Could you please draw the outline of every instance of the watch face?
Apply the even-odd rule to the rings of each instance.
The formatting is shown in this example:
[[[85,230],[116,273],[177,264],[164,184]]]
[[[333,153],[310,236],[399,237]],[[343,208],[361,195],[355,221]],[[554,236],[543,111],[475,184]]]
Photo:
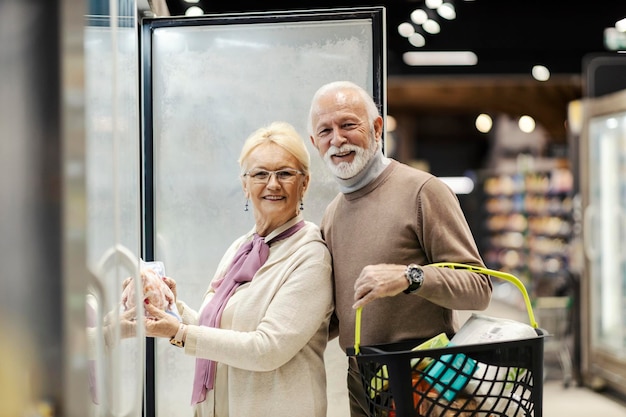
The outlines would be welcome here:
[[[409,272],[411,278],[414,282],[420,279],[422,274],[422,273],[421,269],[415,268],[411,268]]]
[[[403,292],[408,293],[412,293],[418,290],[421,286],[423,282],[424,277],[423,270],[416,265],[413,264],[408,266],[405,273],[410,282],[409,287]]]

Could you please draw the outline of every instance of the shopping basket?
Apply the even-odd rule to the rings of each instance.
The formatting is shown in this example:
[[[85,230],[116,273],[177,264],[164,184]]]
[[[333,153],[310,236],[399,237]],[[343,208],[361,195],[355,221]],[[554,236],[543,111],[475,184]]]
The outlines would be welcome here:
[[[436,263],[431,266],[470,270],[504,279],[514,284],[524,296],[530,324],[537,334],[537,337],[480,344],[451,346],[432,349],[413,350],[426,340],[417,340],[360,347],[361,309],[356,310],[355,345],[347,349],[348,356],[356,358],[371,417],[458,416],[481,416],[485,417],[506,416],[542,416],[543,384],[543,341],[544,331],[539,328],[535,320],[529,298],[524,286],[514,275],[475,266],[453,263]]]

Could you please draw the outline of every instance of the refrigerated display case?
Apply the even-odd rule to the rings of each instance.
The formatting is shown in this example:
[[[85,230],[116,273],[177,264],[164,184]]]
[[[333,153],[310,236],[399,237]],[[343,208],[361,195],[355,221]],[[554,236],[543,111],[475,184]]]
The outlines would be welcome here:
[[[626,90],[595,98],[588,98],[583,101],[583,126],[580,149],[582,205],[583,209],[583,233],[585,261],[581,292],[582,310],[582,370],[583,382],[598,388],[606,386],[626,394],[626,254],[625,250],[626,244]]]
[[[256,129],[276,120],[286,121],[293,125],[303,138],[311,155],[311,185],[304,201],[303,213],[306,219],[319,224],[325,207],[338,191],[336,183],[310,141],[306,126],[310,101],[317,88],[328,82],[343,79],[352,80],[370,92],[384,111],[384,8],[365,9],[348,9],[204,16],[195,18],[160,18],[143,20],[141,34],[145,137],[143,150],[145,219],[144,250],[145,258],[163,261],[169,275],[177,279],[178,297],[192,306],[200,306],[202,297],[223,253],[233,239],[249,230],[255,224],[251,211],[245,212],[237,159],[243,142]],[[159,339],[154,345],[155,386],[147,389],[148,403],[154,398],[156,416],[188,416],[195,358],[186,356],[165,341]]]
[[[306,126],[311,95],[324,83],[336,80],[350,80],[364,87],[375,99],[384,117],[386,110],[385,8],[381,7],[227,14],[192,17],[158,17],[137,12],[134,1],[122,1],[107,15],[88,17],[84,35],[85,59],[86,262],[89,268],[88,291],[84,298],[87,325],[90,399],[88,416],[187,416],[191,413],[190,400],[195,360],[165,341],[146,338],[141,328],[134,337],[124,338],[118,323],[123,279],[139,275],[140,259],[163,261],[167,275],[176,278],[179,298],[198,308],[218,262],[230,242],[253,227],[252,211],[245,212],[237,159],[243,142],[254,130],[277,120],[289,121],[298,131],[310,150],[312,183],[304,201],[304,219],[319,223],[326,205],[339,189],[309,140]],[[138,308],[137,319],[144,313]]]
[[[89,397],[89,416],[140,416],[142,412],[142,397],[145,368],[145,336],[142,326],[133,337],[124,337],[118,324],[123,311],[121,307],[122,283],[127,277],[138,277],[141,253],[140,165],[139,146],[140,141],[138,40],[137,27],[138,14],[134,1],[128,0],[118,3],[117,9],[108,14],[91,14],[87,16],[84,32],[85,143],[86,231],[86,261],[89,273],[82,277],[88,287],[85,299]],[[139,320],[143,317],[140,280],[134,279],[137,309],[135,319]]]

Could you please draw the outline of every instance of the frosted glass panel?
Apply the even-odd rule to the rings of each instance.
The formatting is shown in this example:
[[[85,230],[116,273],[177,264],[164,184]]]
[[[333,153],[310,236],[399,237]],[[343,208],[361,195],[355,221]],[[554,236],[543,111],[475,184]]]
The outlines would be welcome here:
[[[124,415],[141,416],[144,363],[144,336],[120,340],[119,328],[114,324],[119,316],[122,280],[136,273],[138,263],[140,228],[139,156],[138,45],[136,27],[111,28],[107,26],[90,26],[85,28],[86,157],[87,203],[87,261],[93,276],[84,278],[90,282],[86,302],[89,348],[91,416]],[[104,327],[108,322],[109,344],[105,344]]]
[[[587,229],[591,243],[588,252],[591,267],[592,347],[607,350],[619,357],[626,357],[626,254],[624,250],[626,242],[626,113],[622,112],[608,116],[597,117],[591,120],[590,127],[589,155],[590,179],[590,200],[593,204],[589,210]]]
[[[244,195],[241,189],[237,160],[241,146],[248,135],[258,128],[276,120],[284,120],[295,126],[307,144],[312,156],[312,183],[304,202],[304,218],[318,223],[327,204],[339,190],[308,139],[306,127],[310,99],[317,88],[327,82],[342,79],[351,80],[371,91],[374,83],[372,23],[370,19],[337,21],[265,23],[185,27],[163,27],[154,29],[152,39],[152,86],[154,166],[155,257],[165,262],[167,273],[178,281],[178,296],[196,309],[200,306],[201,298],[226,247],[237,237],[253,226],[252,211],[244,212]],[[194,359],[173,348],[165,340],[157,343],[157,410],[159,416],[188,416]]]

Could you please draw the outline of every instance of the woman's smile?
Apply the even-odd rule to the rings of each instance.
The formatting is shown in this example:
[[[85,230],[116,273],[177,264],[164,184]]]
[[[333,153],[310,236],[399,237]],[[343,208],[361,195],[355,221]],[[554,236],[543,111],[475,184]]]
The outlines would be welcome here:
[[[256,147],[247,158],[246,173],[244,177],[244,187],[247,196],[253,204],[257,230],[265,235],[285,223],[298,214],[298,207],[304,193],[308,179],[302,172],[298,160],[291,154],[280,146],[273,143],[269,143]]]

